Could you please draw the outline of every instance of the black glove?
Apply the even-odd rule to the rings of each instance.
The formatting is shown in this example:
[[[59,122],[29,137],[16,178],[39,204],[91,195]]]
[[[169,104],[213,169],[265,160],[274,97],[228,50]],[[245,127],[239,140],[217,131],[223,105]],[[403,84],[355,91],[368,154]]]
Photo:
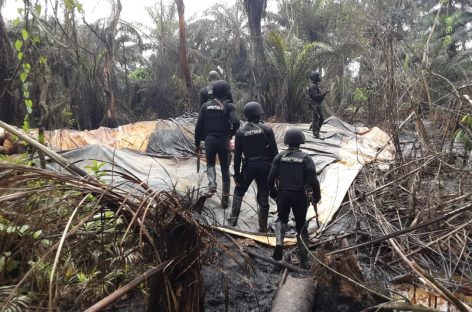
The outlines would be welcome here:
[[[196,145],[195,150],[195,154],[201,154],[202,153],[202,149],[200,145]]]
[[[314,195],[312,197],[313,205],[317,204],[321,199],[321,198]]]
[[[275,200],[277,196],[278,192],[277,189],[273,188],[275,189],[271,189],[269,192],[269,196],[273,199]]]

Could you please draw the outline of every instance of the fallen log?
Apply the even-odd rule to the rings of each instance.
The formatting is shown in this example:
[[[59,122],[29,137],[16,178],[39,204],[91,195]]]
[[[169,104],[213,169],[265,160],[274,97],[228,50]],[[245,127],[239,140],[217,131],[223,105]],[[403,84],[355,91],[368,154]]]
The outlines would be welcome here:
[[[316,283],[312,277],[298,279],[290,276],[288,276],[285,283],[279,288],[271,310],[273,312],[311,312],[315,303],[316,287]]]

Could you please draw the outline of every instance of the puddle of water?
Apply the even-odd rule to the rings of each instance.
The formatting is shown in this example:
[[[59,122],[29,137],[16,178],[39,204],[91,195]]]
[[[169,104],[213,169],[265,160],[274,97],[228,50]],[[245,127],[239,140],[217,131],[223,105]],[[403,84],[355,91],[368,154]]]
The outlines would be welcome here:
[[[407,298],[414,304],[420,304],[427,307],[434,308],[441,311],[456,312],[460,311],[451,304],[436,293],[427,291],[427,290],[420,288],[415,287],[417,286],[406,284],[399,284],[391,286],[391,289]],[[453,293],[458,299],[467,304],[472,305],[472,296],[468,296],[462,293]],[[401,298],[397,293],[394,296],[396,298]]]

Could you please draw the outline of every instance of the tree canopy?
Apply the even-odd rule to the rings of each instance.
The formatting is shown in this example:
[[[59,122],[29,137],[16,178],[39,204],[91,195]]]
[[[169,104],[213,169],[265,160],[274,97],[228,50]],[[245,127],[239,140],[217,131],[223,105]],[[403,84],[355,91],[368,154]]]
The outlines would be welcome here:
[[[0,14],[0,119],[21,126],[56,128],[94,129],[101,125],[114,126],[139,120],[174,117],[186,112],[198,110],[195,104],[197,90],[206,84],[207,73],[215,68],[231,85],[234,99],[239,109],[248,101],[257,100],[264,106],[267,118],[291,122],[307,122],[309,117],[306,93],[308,71],[315,70],[322,72],[322,87],[331,91],[326,101],[326,108],[330,113],[371,124],[385,123],[390,115],[397,119],[412,110],[428,111],[450,105],[450,100],[446,95],[454,86],[459,92],[470,90],[472,6],[468,1],[360,1],[356,0],[338,1],[279,0],[267,1],[238,1],[233,5],[215,4],[198,16],[186,16],[182,1],[157,1],[143,13],[149,15],[153,23],[151,27],[125,22],[120,18],[121,4],[119,0],[112,1],[112,11],[108,19],[88,22],[80,1],[61,0],[53,2],[24,0],[16,20],[5,20]],[[187,20],[179,28],[179,15]]]

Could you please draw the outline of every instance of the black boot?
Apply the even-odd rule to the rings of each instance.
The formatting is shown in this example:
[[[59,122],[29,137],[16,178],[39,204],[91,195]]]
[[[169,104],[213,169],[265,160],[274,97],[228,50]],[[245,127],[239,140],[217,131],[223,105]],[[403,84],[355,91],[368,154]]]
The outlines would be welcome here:
[[[232,208],[231,213],[227,220],[231,226],[235,227],[237,224],[241,206],[242,202],[242,198],[238,196],[234,195],[233,198]]]
[[[222,193],[222,199],[221,203],[222,209],[227,209],[229,204],[229,199],[231,183],[230,181],[226,182],[223,182]]]
[[[261,215],[259,215],[259,227],[258,232],[263,233],[267,233],[267,224],[268,218]]]
[[[309,244],[309,237],[307,229],[305,228],[300,235],[297,235],[297,242],[301,267],[305,269],[310,269],[311,265],[311,262],[308,258],[309,249],[308,251]]]
[[[209,193],[213,194],[214,192],[215,194],[217,186],[216,181],[216,170],[215,166],[209,166],[211,167],[207,167],[207,176],[209,183]]]
[[[283,245],[285,233],[286,225],[286,223],[283,223],[279,220],[277,220],[275,229],[276,239],[276,246],[274,250],[273,256],[274,260],[278,261],[282,260],[283,254]]]
[[[264,233],[268,232],[267,231],[267,225],[268,219],[269,207],[268,194],[263,194],[258,198],[259,210],[259,216],[258,214],[259,222],[259,232]]]

